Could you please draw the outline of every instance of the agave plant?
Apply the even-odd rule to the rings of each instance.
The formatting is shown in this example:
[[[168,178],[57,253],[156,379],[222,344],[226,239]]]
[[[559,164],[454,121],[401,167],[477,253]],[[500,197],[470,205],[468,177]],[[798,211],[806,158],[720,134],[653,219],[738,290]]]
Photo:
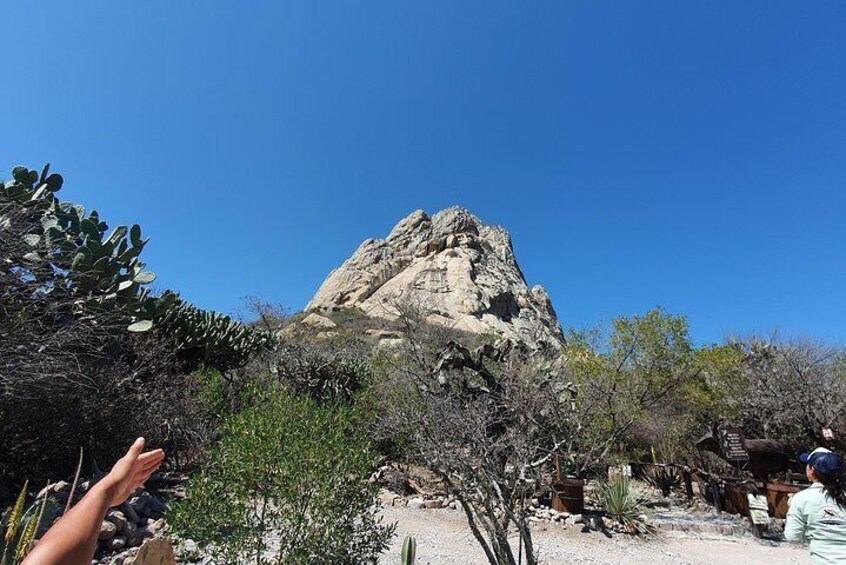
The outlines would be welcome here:
[[[650,535],[654,533],[654,528],[644,516],[644,506],[647,501],[645,497],[626,476],[600,485],[597,494],[599,503],[610,517],[620,523],[629,533],[643,535]]]
[[[22,562],[29,552],[36,537],[41,530],[46,508],[48,503],[49,497],[45,495],[38,506],[36,512],[36,505],[33,505],[27,513],[26,523],[16,545],[15,557],[14,564]]]
[[[660,490],[663,497],[668,497],[673,489],[678,488],[681,484],[682,479],[678,471],[675,467],[668,465],[657,465],[646,471],[644,475],[644,480],[650,485]]]

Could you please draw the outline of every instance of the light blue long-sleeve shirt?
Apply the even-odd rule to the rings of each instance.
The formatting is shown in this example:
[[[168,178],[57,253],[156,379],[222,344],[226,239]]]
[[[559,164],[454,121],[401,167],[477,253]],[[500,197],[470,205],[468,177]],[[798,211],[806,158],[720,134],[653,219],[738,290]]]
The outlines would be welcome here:
[[[810,487],[796,494],[790,499],[784,534],[787,541],[799,543],[809,542],[813,565],[846,564],[846,509],[841,507],[830,497],[825,492],[821,483],[813,483]]]

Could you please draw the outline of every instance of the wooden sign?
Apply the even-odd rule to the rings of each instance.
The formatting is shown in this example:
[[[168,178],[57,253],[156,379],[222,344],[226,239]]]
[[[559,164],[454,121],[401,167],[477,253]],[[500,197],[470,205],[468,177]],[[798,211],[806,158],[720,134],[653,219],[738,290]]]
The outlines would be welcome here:
[[[749,461],[749,454],[744,442],[742,429],[734,427],[720,428],[719,435],[720,445],[723,456],[727,461],[734,462]]]
[[[757,526],[769,525],[769,520],[768,505],[766,497],[762,495],[747,494],[749,510],[749,516],[752,522]]]

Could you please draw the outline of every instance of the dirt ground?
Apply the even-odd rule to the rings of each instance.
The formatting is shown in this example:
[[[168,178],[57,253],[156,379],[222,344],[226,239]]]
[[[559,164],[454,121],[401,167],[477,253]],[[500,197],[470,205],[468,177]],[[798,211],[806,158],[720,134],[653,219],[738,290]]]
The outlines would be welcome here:
[[[807,549],[784,543],[760,542],[753,538],[701,537],[671,533],[665,534],[655,541],[643,541],[618,535],[610,539],[598,532],[582,533],[578,527],[565,529],[560,526],[543,524],[534,529],[533,536],[542,563],[547,565],[576,563],[610,565],[679,565],[688,564],[807,565],[810,561]],[[414,535],[418,541],[417,565],[488,565],[484,554],[467,527],[463,513],[453,510],[437,510],[388,507],[383,512],[385,522],[397,522],[397,535],[391,548],[380,562],[385,565],[400,564],[400,546],[405,535]]]

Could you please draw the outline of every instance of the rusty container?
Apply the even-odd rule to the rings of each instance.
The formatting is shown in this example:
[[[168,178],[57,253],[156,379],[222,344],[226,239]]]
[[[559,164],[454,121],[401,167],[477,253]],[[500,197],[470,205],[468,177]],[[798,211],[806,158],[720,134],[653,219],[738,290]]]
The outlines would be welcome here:
[[[722,496],[722,510],[731,514],[740,514],[747,517],[749,511],[747,495],[747,486],[742,483],[730,483],[728,482],[724,484]]]
[[[786,518],[788,507],[788,500],[791,495],[806,489],[807,485],[795,485],[780,483],[757,484],[758,491],[766,495],[770,516],[782,519]],[[722,500],[723,510],[730,513],[748,516],[747,486],[741,483],[726,483],[724,486]]]
[[[782,519],[786,518],[788,507],[788,498],[792,495],[808,487],[805,485],[796,485],[777,483],[768,483],[766,486],[766,494],[770,515]]]
[[[580,513],[584,510],[584,489],[585,481],[580,479],[563,478],[551,485],[553,489],[551,503],[553,509],[559,512]]]

